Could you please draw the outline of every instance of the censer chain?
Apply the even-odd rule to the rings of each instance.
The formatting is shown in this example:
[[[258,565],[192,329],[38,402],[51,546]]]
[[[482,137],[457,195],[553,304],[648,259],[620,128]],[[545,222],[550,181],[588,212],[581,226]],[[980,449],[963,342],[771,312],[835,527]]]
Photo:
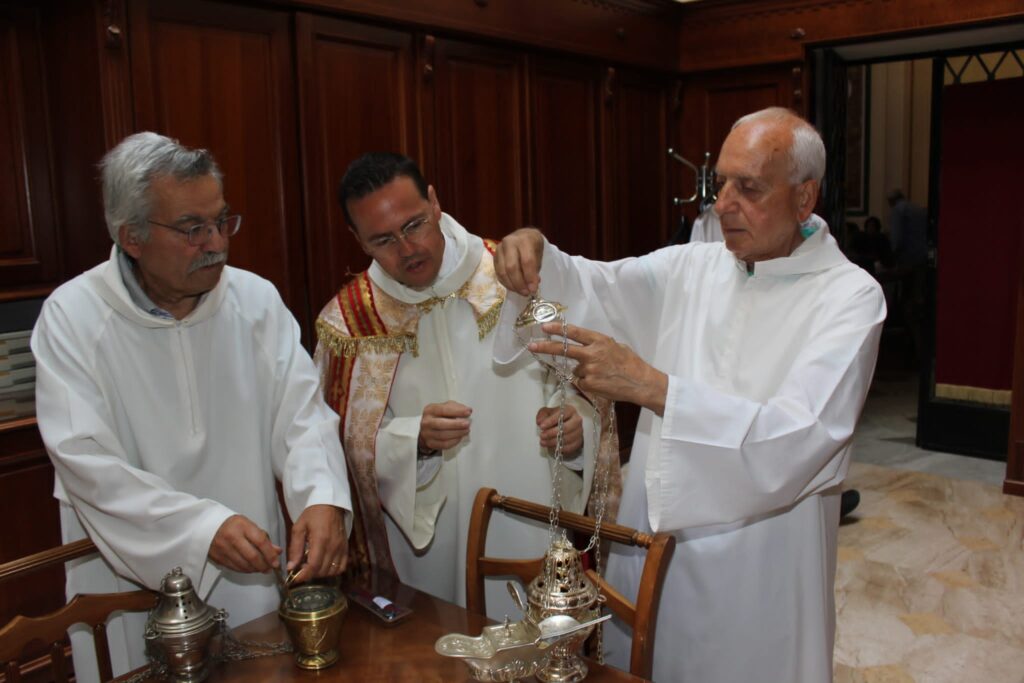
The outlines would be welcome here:
[[[221,651],[210,656],[211,664],[230,661],[241,661],[282,654],[288,654],[294,651],[292,643],[285,641],[275,643],[271,642],[244,640],[237,639],[222,620],[220,625]],[[123,683],[141,683],[155,679],[166,679],[169,672],[167,665],[150,657],[149,665],[144,669],[126,679]]]
[[[563,460],[565,407],[569,384],[575,386],[577,379],[568,369],[568,350],[569,342],[566,333],[567,321],[560,311],[556,318],[562,325],[562,352],[557,364],[546,361],[531,350],[531,355],[544,366],[553,371],[557,380],[559,396],[559,415],[553,461],[552,494],[549,516],[549,546],[554,543],[561,506],[560,494],[561,468]],[[601,525],[605,514],[610,475],[610,464],[606,463],[595,475],[594,490],[596,497],[594,508],[595,529],[583,553],[594,550],[595,570],[598,576],[603,575],[603,561],[600,539]],[[593,435],[595,449],[599,452],[602,420],[601,410],[597,408],[597,419],[594,424]],[[598,624],[596,637],[598,663],[603,664],[603,624]],[[616,428],[614,403],[609,402],[608,433],[612,437]],[[549,586],[553,584],[552,568],[545,562],[545,581]],[[545,593],[544,610],[550,609],[550,595]],[[599,594],[598,599],[599,611],[605,601],[605,597]],[[528,350],[528,342],[520,336],[520,341]]]

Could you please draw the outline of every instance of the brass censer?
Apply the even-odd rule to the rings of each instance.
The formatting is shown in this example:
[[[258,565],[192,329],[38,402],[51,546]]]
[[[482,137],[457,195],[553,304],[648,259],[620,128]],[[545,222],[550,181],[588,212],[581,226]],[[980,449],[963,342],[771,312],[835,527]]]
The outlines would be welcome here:
[[[278,612],[280,617],[285,624],[290,638],[294,646],[296,662],[300,668],[311,670],[325,669],[335,663],[339,657],[338,649],[342,624],[348,609],[348,603],[340,589],[327,585],[312,584],[285,589]]]

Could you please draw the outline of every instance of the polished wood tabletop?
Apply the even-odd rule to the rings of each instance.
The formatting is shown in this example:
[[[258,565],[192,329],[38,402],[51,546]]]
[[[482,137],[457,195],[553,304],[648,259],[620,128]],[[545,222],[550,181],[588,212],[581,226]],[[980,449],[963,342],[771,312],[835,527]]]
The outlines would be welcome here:
[[[342,630],[339,662],[319,672],[298,669],[292,655],[276,655],[244,661],[219,663],[208,679],[209,683],[235,683],[261,681],[297,682],[308,681],[335,682],[350,681],[470,683],[472,679],[465,662],[436,654],[434,644],[441,635],[454,632],[476,636],[490,622],[484,617],[401,584],[390,583],[386,589],[378,585],[374,593],[386,596],[396,604],[411,607],[412,615],[390,626],[351,599]],[[246,640],[279,642],[287,638],[286,630],[275,612],[232,629],[235,637]],[[610,682],[635,683],[643,680],[622,671],[587,660],[589,672],[586,681],[593,683]]]

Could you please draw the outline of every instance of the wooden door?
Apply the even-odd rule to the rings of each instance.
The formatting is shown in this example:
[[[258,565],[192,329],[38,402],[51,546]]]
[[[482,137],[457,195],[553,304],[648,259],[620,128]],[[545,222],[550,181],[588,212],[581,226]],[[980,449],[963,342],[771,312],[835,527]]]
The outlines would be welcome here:
[[[606,74],[604,87],[603,144],[603,190],[605,214],[605,234],[604,255],[607,260],[645,254],[665,245],[670,235],[670,218],[666,179],[667,157],[668,78],[655,74],[609,69]]]
[[[528,152],[525,54],[509,49],[439,39],[429,41],[425,67],[431,75],[426,91],[433,100],[433,123],[426,133],[436,144],[435,172],[427,178],[436,188],[441,206],[471,232],[484,237],[499,238],[524,224],[530,203],[527,186]]]
[[[530,73],[530,138],[532,158],[531,179],[532,203],[529,221],[543,230],[549,239],[567,253],[599,258],[602,252],[602,237],[600,231],[598,149],[599,104],[598,95],[601,85],[601,69],[594,64],[539,56],[532,63]]]
[[[337,187],[348,165],[357,157],[372,150],[402,153],[424,164],[420,145],[413,34],[299,13],[297,19],[302,147],[308,232],[309,289],[314,314],[351,276],[365,269],[370,262],[347,227],[337,196]]]
[[[38,8],[0,6],[0,186],[4,187],[0,195],[0,299],[45,295],[59,280],[61,273],[51,172],[52,164],[48,130],[49,124],[43,61],[42,10]]]
[[[233,210],[244,216],[241,232],[231,241],[230,264],[253,271],[273,282],[302,326],[305,340],[309,340],[309,304],[305,287],[298,150],[290,16],[286,13],[190,0],[172,3],[138,0],[132,4],[130,41],[136,129],[154,131],[179,139],[184,145],[210,149],[224,173],[225,198]]]

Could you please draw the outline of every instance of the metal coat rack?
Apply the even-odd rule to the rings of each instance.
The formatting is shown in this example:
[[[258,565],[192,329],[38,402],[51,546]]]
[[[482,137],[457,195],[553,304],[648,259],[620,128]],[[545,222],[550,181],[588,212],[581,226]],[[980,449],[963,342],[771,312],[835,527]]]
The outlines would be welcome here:
[[[684,198],[673,197],[673,205],[678,206],[689,203],[698,202],[698,208],[700,213],[704,212],[710,204],[713,204],[716,199],[714,183],[714,172],[709,163],[710,153],[705,151],[703,164],[698,167],[677,153],[674,148],[670,147],[666,151],[669,157],[692,170],[695,175],[695,190],[691,197]]]

